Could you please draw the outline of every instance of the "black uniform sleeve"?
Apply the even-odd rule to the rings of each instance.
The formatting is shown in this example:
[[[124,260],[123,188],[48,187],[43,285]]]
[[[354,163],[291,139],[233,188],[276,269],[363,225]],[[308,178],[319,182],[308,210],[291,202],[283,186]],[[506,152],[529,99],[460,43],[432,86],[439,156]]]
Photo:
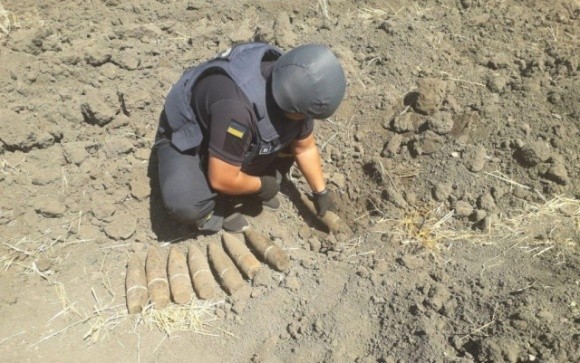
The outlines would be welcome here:
[[[193,107],[206,132],[209,154],[233,165],[240,166],[248,149],[255,131],[253,125],[253,114],[250,102],[233,80],[223,73],[213,73],[205,76],[198,81],[193,90]]]
[[[209,154],[233,165],[240,166],[249,147],[252,139],[252,119],[251,112],[248,108],[247,104],[234,100],[223,100],[213,104],[210,108],[210,123]]]
[[[305,138],[311,135],[313,131],[314,127],[314,119],[310,116],[308,119],[304,121],[303,126],[300,132],[296,138],[296,139],[300,140]]]

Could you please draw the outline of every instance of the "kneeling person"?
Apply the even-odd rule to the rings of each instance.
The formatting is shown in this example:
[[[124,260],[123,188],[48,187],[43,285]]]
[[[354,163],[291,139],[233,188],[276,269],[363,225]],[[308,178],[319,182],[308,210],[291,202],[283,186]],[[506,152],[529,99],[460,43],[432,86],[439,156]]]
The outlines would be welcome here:
[[[280,179],[275,176],[288,172],[294,160],[310,186],[319,215],[334,207],[323,177],[321,159],[313,132],[314,119],[324,119],[333,114],[340,104],[345,92],[346,80],[340,63],[328,48],[320,45],[303,45],[283,54],[275,47],[260,43],[250,43],[237,46],[209,61],[187,71],[173,86],[166,99],[155,144],[158,153],[160,186],[164,204],[171,215],[182,222],[194,225],[202,231],[216,232],[223,228],[233,232],[243,231],[250,224],[231,207],[230,198],[242,195],[254,195],[266,205],[276,208]]]

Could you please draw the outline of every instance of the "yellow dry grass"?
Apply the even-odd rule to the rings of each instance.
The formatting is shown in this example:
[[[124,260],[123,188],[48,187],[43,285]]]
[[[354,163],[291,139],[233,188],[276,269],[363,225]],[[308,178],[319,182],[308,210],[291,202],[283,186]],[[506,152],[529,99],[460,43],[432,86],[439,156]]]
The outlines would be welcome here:
[[[163,309],[156,309],[151,305],[146,306],[142,313],[142,317],[143,321],[147,326],[159,329],[167,335],[170,336],[177,332],[193,332],[198,334],[216,336],[218,336],[210,331],[213,327],[210,323],[218,318],[214,315],[215,306],[223,302],[211,302],[194,300],[188,305],[182,305],[172,304]]]
[[[405,6],[403,6],[398,9],[396,9],[387,4],[385,8],[360,7],[359,12],[359,18],[366,22],[370,22],[378,20],[385,20],[391,16],[396,17],[400,14],[401,11],[405,9]]]
[[[528,244],[526,252],[537,252],[544,253],[556,245],[576,247],[578,242],[577,238],[580,234],[580,200],[559,196],[555,197],[543,203],[526,203],[522,209],[512,210],[510,218],[503,214],[489,220],[484,231],[458,228],[453,218],[454,211],[444,213],[441,208],[429,209],[425,207],[412,210],[401,219],[381,220],[374,229],[376,233],[388,233],[394,236],[395,240],[403,244],[416,244],[422,246],[431,251],[440,251],[443,244],[449,244],[456,241],[491,244],[504,240],[518,241],[517,245],[522,246]],[[543,248],[547,245],[549,249]]]

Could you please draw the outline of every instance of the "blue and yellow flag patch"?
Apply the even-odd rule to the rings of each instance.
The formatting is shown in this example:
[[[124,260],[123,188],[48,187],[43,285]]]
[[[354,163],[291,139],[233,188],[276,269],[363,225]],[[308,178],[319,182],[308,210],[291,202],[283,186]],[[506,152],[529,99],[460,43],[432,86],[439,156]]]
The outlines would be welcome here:
[[[227,133],[237,138],[242,139],[247,129],[248,128],[240,124],[234,120],[231,120],[227,130]]]

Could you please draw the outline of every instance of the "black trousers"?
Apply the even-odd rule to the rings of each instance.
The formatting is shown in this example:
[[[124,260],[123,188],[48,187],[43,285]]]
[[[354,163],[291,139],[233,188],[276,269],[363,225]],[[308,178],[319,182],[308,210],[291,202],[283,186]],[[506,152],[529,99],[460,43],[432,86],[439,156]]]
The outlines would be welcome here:
[[[217,231],[221,228],[225,212],[223,198],[210,188],[199,154],[195,151],[181,152],[172,145],[164,135],[160,135],[156,141],[156,145],[158,156],[158,163],[161,194],[165,206],[169,214],[174,218],[184,223],[197,226],[200,230]]]

